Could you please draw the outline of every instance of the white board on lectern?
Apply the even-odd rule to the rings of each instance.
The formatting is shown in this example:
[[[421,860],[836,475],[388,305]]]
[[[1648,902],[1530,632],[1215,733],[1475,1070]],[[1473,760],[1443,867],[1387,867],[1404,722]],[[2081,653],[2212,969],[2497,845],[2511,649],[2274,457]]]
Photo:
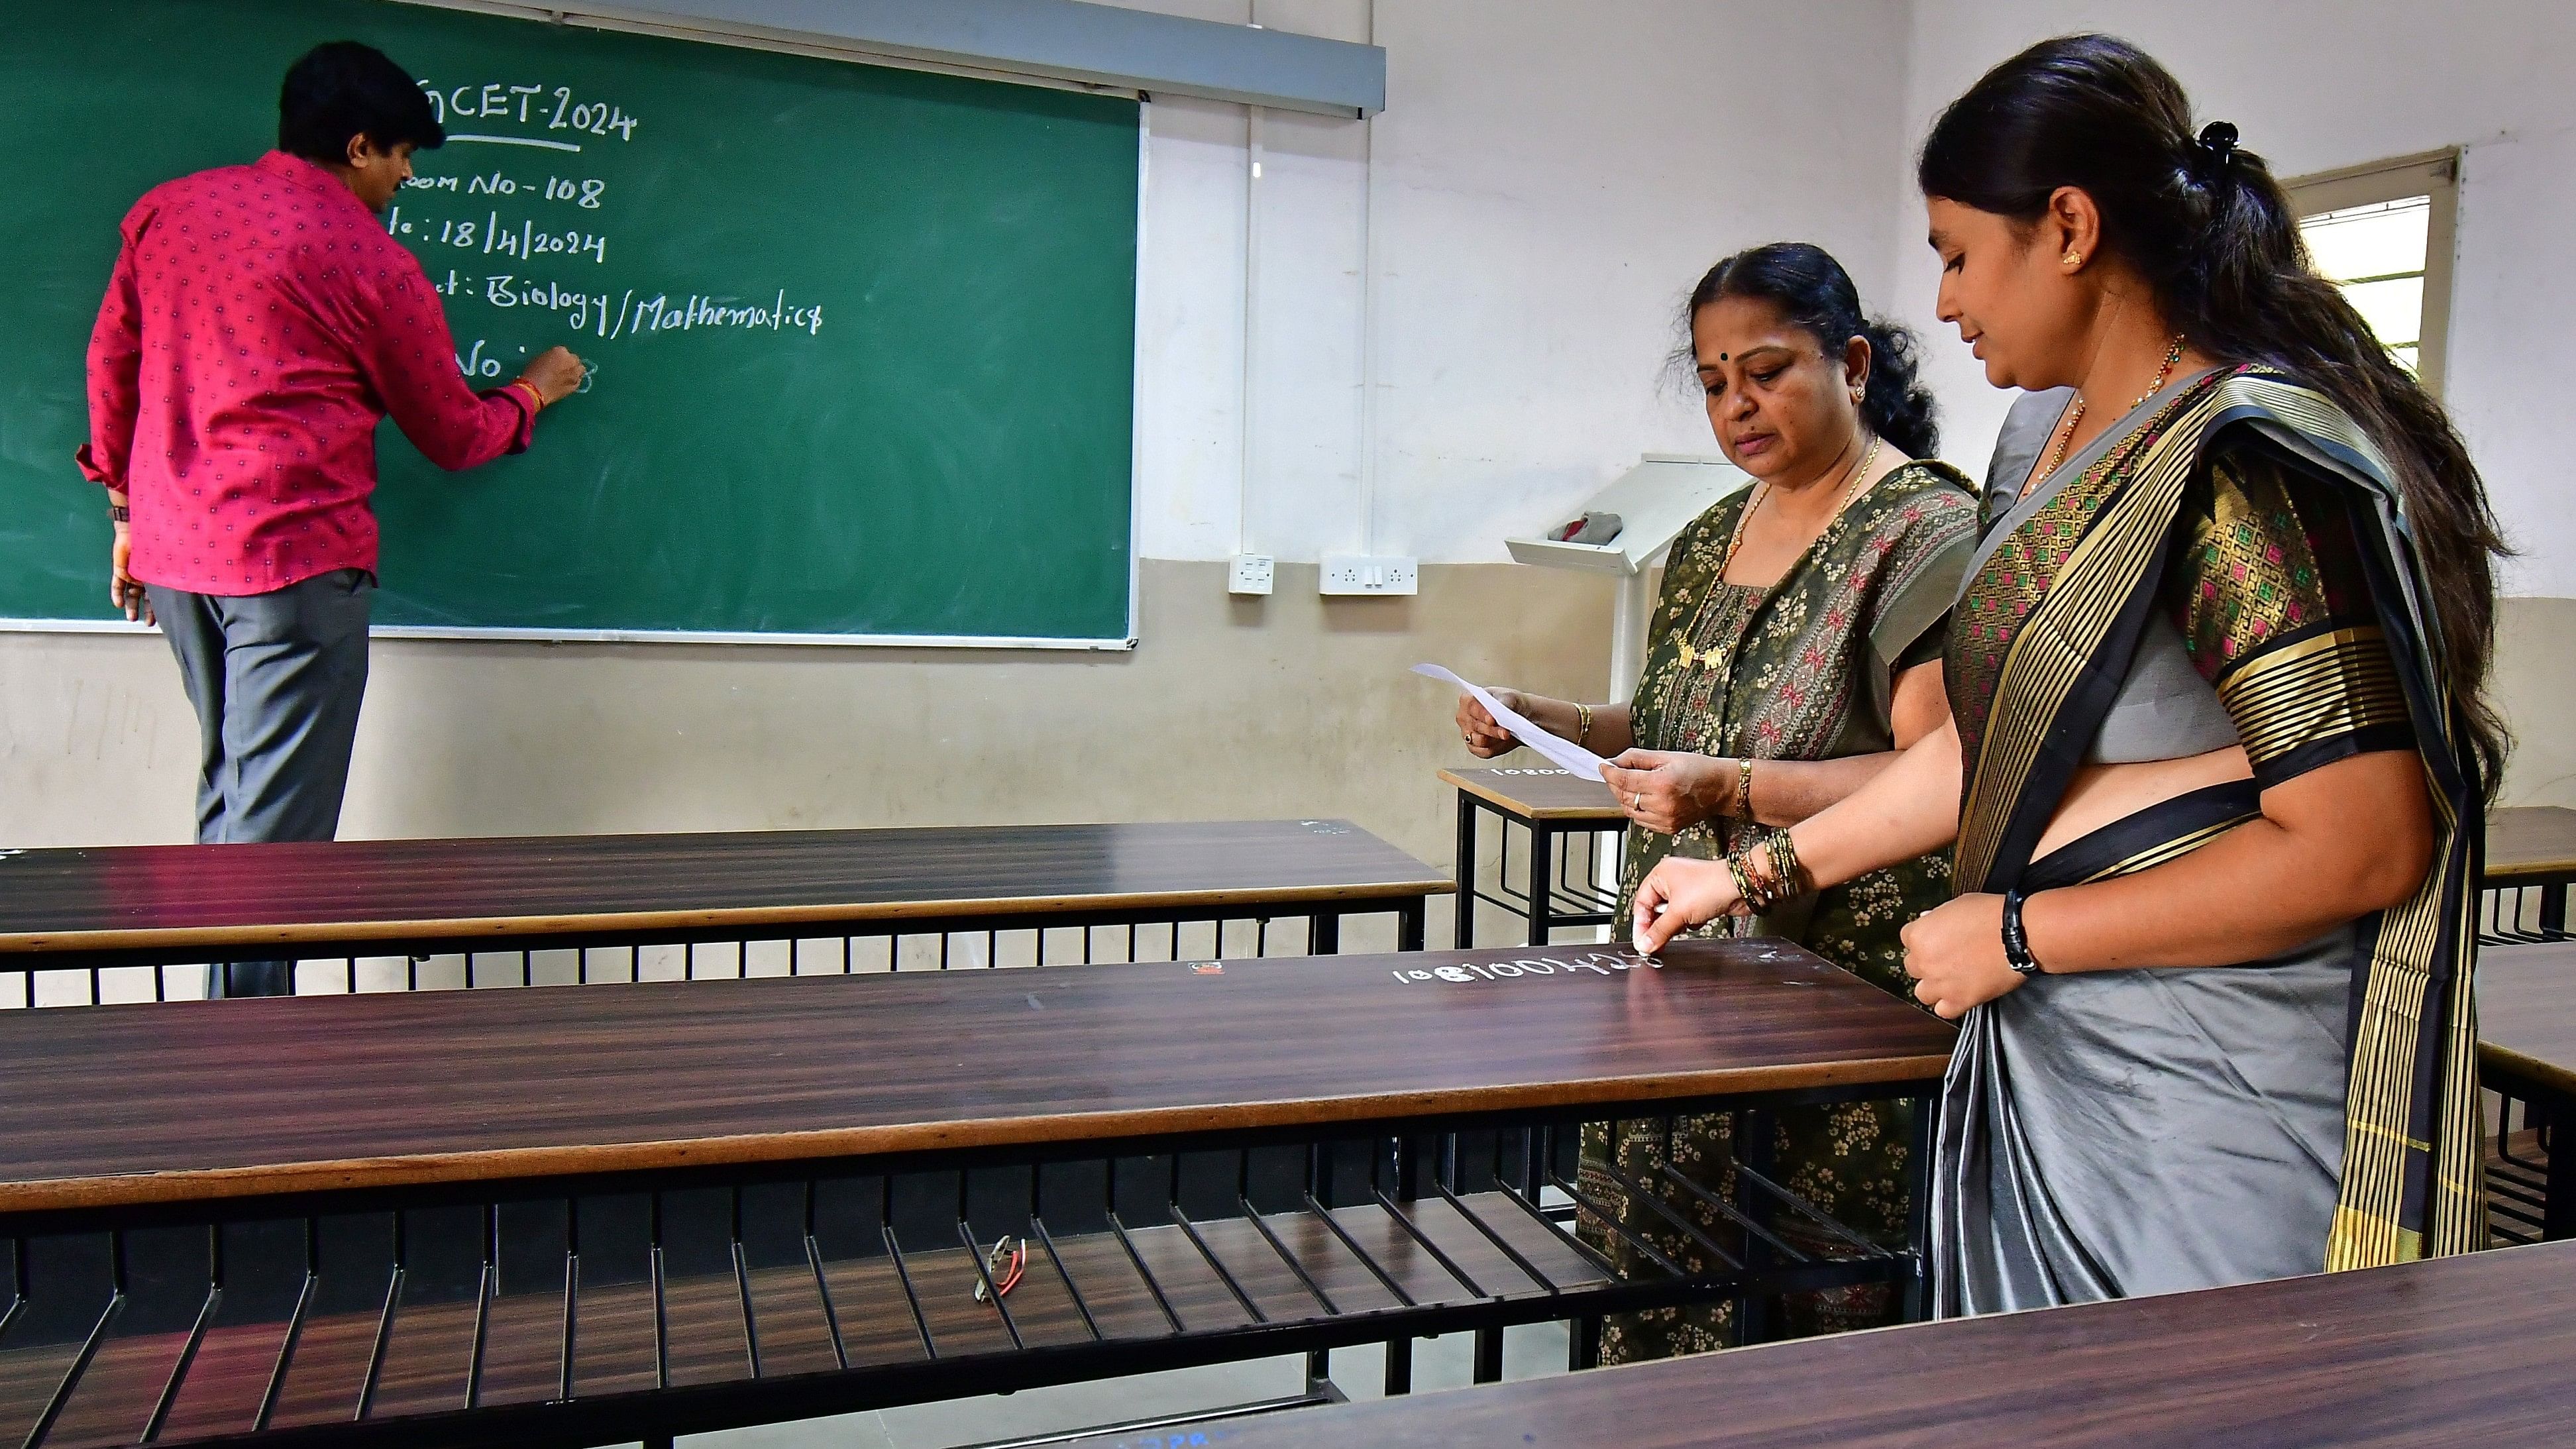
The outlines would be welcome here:
[[[1750,476],[1721,458],[1649,453],[1575,512],[1613,512],[1622,518],[1622,532],[1609,543],[1594,545],[1565,543],[1543,538],[1510,538],[1505,541],[1514,559],[1522,563],[1628,576],[1642,573],[1678,534],[1711,505],[1751,484]]]

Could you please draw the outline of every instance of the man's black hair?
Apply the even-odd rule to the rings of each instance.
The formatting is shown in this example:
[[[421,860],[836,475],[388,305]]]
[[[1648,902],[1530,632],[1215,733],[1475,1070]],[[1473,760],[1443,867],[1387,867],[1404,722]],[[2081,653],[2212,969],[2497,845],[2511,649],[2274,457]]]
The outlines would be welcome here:
[[[323,164],[344,164],[350,139],[362,135],[383,152],[407,142],[422,150],[441,147],[446,137],[429,97],[403,69],[377,49],[354,41],[333,41],[315,47],[289,69],[280,92],[279,150]]]

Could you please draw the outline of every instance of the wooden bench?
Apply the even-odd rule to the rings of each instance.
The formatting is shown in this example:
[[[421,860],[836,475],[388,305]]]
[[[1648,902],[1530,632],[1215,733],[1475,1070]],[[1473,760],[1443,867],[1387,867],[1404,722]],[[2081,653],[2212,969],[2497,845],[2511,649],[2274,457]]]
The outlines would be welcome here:
[[[933,968],[1111,957],[1337,952],[1346,915],[1393,914],[1396,950],[1420,948],[1428,897],[1455,889],[1432,868],[1344,821],[1318,820],[380,841],[0,851],[0,1004],[98,1003],[105,969],[149,967],[148,999],[169,992],[169,963],[288,958],[342,963],[337,988],[356,989],[362,959],[384,962],[371,987],[418,988],[422,959],[453,955],[456,984]]]
[[[1174,1438],[1147,1434],[1089,1441],[1097,1449],[1164,1449],[1219,1441],[1234,1449],[1343,1444],[1382,1449],[1444,1449],[1460,1445],[1584,1445],[1614,1442],[1637,1449],[1778,1449],[1822,1445],[1851,1449],[1942,1444],[2152,1449],[2156,1446],[2415,1446],[2561,1443],[2576,1412],[2576,1244],[2549,1244],[2362,1271],[1835,1336],[1549,1378],[1201,1426]]]
[[[1465,1330],[1499,1342],[1501,1327],[1745,1293],[1913,1278],[1917,1256],[1866,1246],[1802,1254],[1768,1225],[1813,1210],[1749,1172],[1711,1244],[1734,1260],[1706,1273],[1616,1268],[1567,1230],[1580,1121],[1869,1096],[1928,1097],[1947,1061],[1953,1030],[1793,947],[1689,942],[1655,965],[1597,950],[1446,953],[608,986],[578,991],[388,994],[0,1014],[0,1235],[10,1267],[0,1344],[0,1443],[171,1444],[255,1432],[357,1443],[592,1444],[1164,1368]],[[1005,1234],[1029,1240],[1022,1278],[997,1304],[978,1298],[980,1250]]]

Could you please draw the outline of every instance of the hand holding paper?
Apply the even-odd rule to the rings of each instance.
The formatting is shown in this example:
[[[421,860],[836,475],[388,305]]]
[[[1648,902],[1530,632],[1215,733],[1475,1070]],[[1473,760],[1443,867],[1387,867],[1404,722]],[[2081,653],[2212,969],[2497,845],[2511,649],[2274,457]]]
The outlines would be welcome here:
[[[1587,749],[1548,732],[1507,707],[1483,687],[1467,682],[1442,666],[1426,663],[1416,665],[1412,672],[1448,683],[1470,694],[1522,742],[1558,766],[1584,778],[1601,780],[1604,760]]]

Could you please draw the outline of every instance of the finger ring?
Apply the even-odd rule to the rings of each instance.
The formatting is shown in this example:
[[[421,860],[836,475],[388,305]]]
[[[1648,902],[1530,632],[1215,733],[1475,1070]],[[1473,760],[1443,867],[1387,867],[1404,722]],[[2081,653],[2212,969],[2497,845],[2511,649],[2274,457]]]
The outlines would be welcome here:
[[[1641,793],[1632,793],[1630,797],[1630,802],[1631,808],[1642,808],[1642,797]]]

